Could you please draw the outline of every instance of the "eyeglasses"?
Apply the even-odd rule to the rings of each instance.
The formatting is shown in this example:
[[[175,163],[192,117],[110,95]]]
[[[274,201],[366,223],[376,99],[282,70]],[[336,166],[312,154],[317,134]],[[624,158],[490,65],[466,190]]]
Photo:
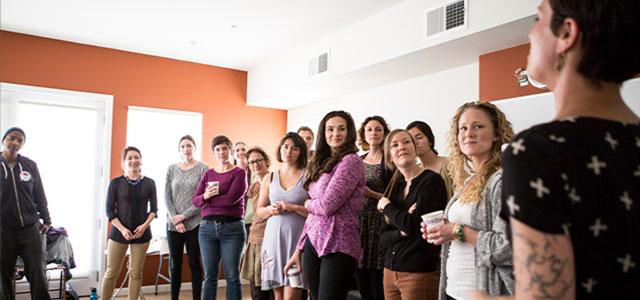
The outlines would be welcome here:
[[[262,162],[266,160],[264,159],[258,159],[254,160],[248,161],[248,164],[257,164]]]

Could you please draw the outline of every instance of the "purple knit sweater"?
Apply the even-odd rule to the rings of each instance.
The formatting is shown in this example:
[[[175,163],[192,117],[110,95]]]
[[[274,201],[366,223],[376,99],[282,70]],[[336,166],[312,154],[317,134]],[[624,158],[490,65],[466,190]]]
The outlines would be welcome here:
[[[201,208],[201,217],[212,216],[228,216],[242,218],[244,212],[245,198],[245,193],[247,189],[247,180],[246,172],[241,168],[236,167],[229,171],[224,173],[218,173],[213,168],[205,172],[198,185],[193,200],[194,206]],[[206,200],[202,197],[209,181],[219,181],[219,194]]]

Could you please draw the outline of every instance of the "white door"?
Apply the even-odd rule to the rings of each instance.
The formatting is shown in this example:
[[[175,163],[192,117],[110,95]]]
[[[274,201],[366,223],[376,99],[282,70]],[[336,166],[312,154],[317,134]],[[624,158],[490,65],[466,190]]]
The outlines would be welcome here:
[[[106,233],[105,226],[101,226],[104,213],[103,209],[109,177],[112,109],[114,97],[106,95],[1,83],[0,127],[4,130],[11,126],[21,127],[26,133],[25,144],[20,153],[34,160],[38,165],[43,182],[53,226],[65,228],[73,248],[76,267],[71,270],[73,277],[71,284],[80,295],[89,294],[89,288],[98,286],[98,275],[104,265],[102,251]]]

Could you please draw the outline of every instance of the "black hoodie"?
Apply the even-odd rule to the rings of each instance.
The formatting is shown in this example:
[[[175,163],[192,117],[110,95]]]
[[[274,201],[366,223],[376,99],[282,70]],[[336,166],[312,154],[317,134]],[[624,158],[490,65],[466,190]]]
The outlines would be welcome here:
[[[19,228],[29,226],[37,222],[42,219],[44,224],[51,224],[46,198],[38,169],[36,163],[24,156],[18,155],[16,164],[11,168],[8,162],[0,154],[0,226],[4,229]]]

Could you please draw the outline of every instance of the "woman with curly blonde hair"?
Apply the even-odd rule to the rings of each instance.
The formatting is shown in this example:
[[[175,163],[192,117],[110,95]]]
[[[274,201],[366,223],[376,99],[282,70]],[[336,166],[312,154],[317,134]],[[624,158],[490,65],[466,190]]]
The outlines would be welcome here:
[[[443,245],[441,258],[440,299],[466,299],[470,291],[477,289],[492,295],[513,294],[514,284],[512,273],[512,253],[511,246],[506,234],[507,224],[499,215],[501,204],[502,172],[501,167],[501,146],[511,140],[514,131],[504,115],[495,105],[490,103],[468,102],[459,107],[452,121],[449,134],[450,164],[453,179],[457,188],[445,210],[446,224],[428,229],[423,226],[423,236],[428,242],[438,245]],[[471,175],[465,179],[466,173]]]

